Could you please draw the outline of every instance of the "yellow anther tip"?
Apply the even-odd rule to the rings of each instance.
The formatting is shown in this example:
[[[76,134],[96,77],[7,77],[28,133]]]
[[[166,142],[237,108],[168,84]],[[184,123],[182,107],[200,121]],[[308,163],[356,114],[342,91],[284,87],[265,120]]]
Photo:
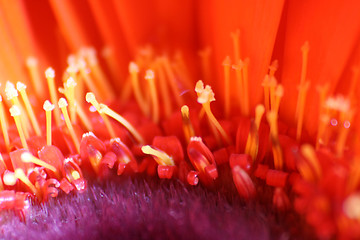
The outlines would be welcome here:
[[[189,107],[187,105],[183,105],[181,108],[181,112],[184,114],[188,114],[189,112]]]
[[[22,113],[21,112],[18,106],[14,105],[9,109],[9,110],[12,117],[18,116]]]
[[[155,76],[154,71],[152,70],[147,70],[145,75],[145,79],[149,80],[153,80]]]
[[[34,57],[28,57],[26,60],[26,65],[29,67],[33,67],[37,65],[38,63],[37,59]]]
[[[14,84],[8,81],[6,83],[5,89],[5,93],[8,100],[14,99],[13,98],[18,96],[18,93],[16,89],[15,88]]]
[[[65,98],[60,98],[58,102],[58,104],[59,108],[63,108],[68,106],[68,104]]]
[[[25,152],[21,154],[21,160],[24,162],[31,162],[31,159],[34,157],[30,154],[32,153],[26,152]]]
[[[55,72],[53,68],[49,67],[50,68],[46,69],[45,74],[46,78],[54,78],[55,76]]]
[[[4,174],[3,179],[4,184],[8,186],[12,186],[16,184],[17,180],[17,179],[14,174],[13,172],[6,172],[8,173]]]
[[[74,87],[77,85],[77,84],[73,78],[71,77],[69,77],[66,82],[65,84],[67,88]]]
[[[48,100],[46,100],[43,105],[43,109],[46,111],[51,111],[56,107]]]
[[[95,95],[91,92],[89,92],[85,95],[87,96],[85,97],[87,102],[90,103],[94,101],[95,99],[96,101],[96,99]]]
[[[150,153],[152,149],[149,145],[145,145],[141,147],[142,152],[146,154]]]
[[[225,66],[231,66],[231,60],[229,56],[226,56],[226,57],[223,62],[222,65]]]
[[[28,87],[26,85],[20,82],[17,82],[16,87],[18,91],[22,91],[26,89]]]
[[[139,72],[139,68],[137,64],[134,62],[130,62],[129,65],[129,72],[132,73],[138,73]]]
[[[264,111],[265,113],[265,109],[264,105],[260,104],[258,104],[255,109],[255,115],[263,115]]]

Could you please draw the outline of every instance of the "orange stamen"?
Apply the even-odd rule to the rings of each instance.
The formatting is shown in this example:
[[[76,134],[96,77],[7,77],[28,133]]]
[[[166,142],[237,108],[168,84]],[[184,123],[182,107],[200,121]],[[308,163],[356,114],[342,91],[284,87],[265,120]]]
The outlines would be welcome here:
[[[269,103],[270,97],[270,82],[269,78],[270,79],[269,75],[265,75],[265,77],[262,83],[262,85],[264,89],[264,103],[266,112],[269,112],[270,110],[270,101]]]
[[[307,144],[303,144],[300,149],[301,153],[305,158],[307,164],[303,165],[300,165],[300,167],[298,167],[300,174],[307,180],[311,181],[316,180],[321,178],[322,174],[321,165],[320,167],[319,161],[316,155],[316,153],[314,149],[311,145]]]
[[[210,83],[212,79],[211,78],[212,74],[211,73],[211,67],[210,63],[211,49],[212,48],[208,47],[204,49],[199,51],[198,53],[200,57],[201,60],[202,72],[203,79],[205,79],[205,81],[210,81]]]
[[[230,113],[231,106],[230,105],[231,103],[230,98],[231,94],[230,87],[230,73],[231,61],[229,56],[228,56],[224,59],[223,63],[224,69],[224,94],[225,112],[225,117],[228,118]]]
[[[33,88],[35,91],[36,95],[40,98],[46,97],[45,96],[45,90],[43,86],[43,81],[41,77],[40,78],[40,73],[37,59],[33,57],[28,57],[26,60],[26,65],[30,78]]]
[[[283,166],[283,159],[281,147],[279,142],[278,133],[278,128],[277,121],[278,115],[273,111],[269,111],[266,116],[269,124],[270,126],[270,135],[272,143],[272,147],[274,162],[275,169],[280,170],[282,170]]]
[[[37,120],[34,112],[28,97],[25,90],[26,89],[26,85],[20,82],[17,82],[17,89],[20,93],[22,98],[25,105],[25,108],[29,116],[34,130],[37,136],[41,136],[41,132],[39,124]]]
[[[72,123],[76,123],[76,115],[75,96],[75,88],[77,84],[76,84],[75,80],[71,77],[69,77],[65,83],[64,86],[64,93],[68,101],[69,105],[70,118]]]
[[[86,100],[87,102],[92,104],[95,108],[96,109],[100,116],[103,120],[106,127],[109,133],[111,138],[115,138],[116,136],[115,132],[111,124],[111,123],[108,118],[106,114],[101,111],[101,109],[100,105],[96,99],[96,98],[94,94],[95,93],[89,92],[86,95]]]
[[[20,119],[21,112],[19,107],[15,105],[13,105],[9,110],[12,117],[14,118],[15,124],[17,128],[20,138],[23,148],[28,149],[28,145],[27,144],[25,135],[23,129],[22,130],[21,117]]]
[[[9,151],[10,149],[10,141],[8,131],[8,124],[6,118],[3,102],[2,100],[2,96],[0,96],[0,121],[2,132],[4,138],[4,142],[7,150]]]
[[[175,75],[172,69],[169,61],[167,57],[165,57],[161,58],[162,62],[161,60],[163,66],[169,82],[168,82],[171,89],[173,93],[173,95],[178,106],[182,106],[183,104],[183,100],[181,96],[180,92],[177,86],[177,83]]]
[[[18,93],[16,89],[15,88],[14,83],[13,85],[10,81],[6,82],[5,93],[7,97],[8,98],[6,99],[11,101],[13,105],[17,106],[21,112],[19,113],[24,112],[22,107],[19,101],[18,97]],[[26,114],[20,114],[20,122],[22,126],[23,131],[25,138],[28,138],[29,136],[28,128],[29,130],[30,126],[30,124]]]
[[[172,111],[171,103],[171,99],[169,95],[169,92],[166,80],[165,73],[163,69],[160,64],[160,62],[158,59],[156,62],[156,66],[157,74],[159,81],[160,92],[162,95],[162,100],[164,107],[164,113],[166,117],[169,117],[171,115]]]
[[[147,70],[146,73],[145,78],[147,81],[149,86],[150,96],[152,104],[152,118],[155,123],[158,123],[159,119],[159,104],[157,92],[156,88],[154,72],[151,70]]]
[[[51,102],[55,103],[58,102],[57,91],[56,93],[55,82],[55,73],[53,69],[52,68],[48,68],[45,72],[45,75],[47,80],[50,96]],[[61,122],[61,118],[60,109],[56,107],[55,107],[54,111],[55,119],[57,126],[60,126]]]
[[[231,32],[230,35],[232,39],[233,43],[234,52],[234,56],[235,62],[239,62],[241,58],[240,40],[240,31],[238,28],[235,32]]]
[[[52,111],[55,107],[54,105],[50,103],[51,102],[47,100],[44,102],[43,109],[45,110],[46,114],[46,141],[48,146],[50,146],[52,143],[52,125],[51,127],[52,122],[51,117],[52,117],[51,113]]]
[[[299,96],[298,101],[299,105],[297,107],[298,114],[297,117],[297,133],[296,137],[299,142],[301,140],[301,136],[303,123],[306,100],[306,97],[308,89],[309,89],[310,84],[309,80],[302,85],[300,87],[299,92]]]
[[[213,114],[210,107],[210,102],[215,101],[214,94],[210,86],[208,84],[204,89],[204,83],[200,80],[199,80],[196,85],[195,90],[198,96],[198,100],[197,98],[198,103],[202,104],[204,110],[207,115],[209,120],[213,125],[220,133],[229,145],[233,144],[231,139],[224,130]]]
[[[190,142],[190,138],[195,136],[195,134],[189,115],[189,109],[187,105],[185,105],[181,107],[182,120],[183,126],[184,135],[187,142],[188,143]]]
[[[142,144],[145,142],[144,140],[137,130],[123,117],[119,114],[114,111],[104,104],[99,104],[100,109],[99,113],[101,114],[105,114],[110,117],[111,117],[117,121],[127,129],[135,138],[138,142]]]
[[[145,116],[148,116],[150,111],[148,104],[144,98],[140,88],[139,81],[139,68],[137,64],[133,62],[130,62],[129,66],[129,70],[131,78],[132,87],[134,92],[135,98],[140,108]]]
[[[50,170],[51,171],[55,173],[57,173],[57,169],[53,166],[39,159],[34,156],[29,152],[24,152],[21,156],[21,158],[22,162],[27,163],[32,163],[40,166]]]
[[[143,153],[147,154],[152,155],[154,159],[159,165],[170,166],[175,166],[174,160],[173,160],[171,156],[170,156],[166,153],[160,150],[155,149],[148,145],[146,145],[141,147],[141,149]]]
[[[58,102],[58,105],[61,110],[62,113],[65,121],[65,123],[69,131],[70,135],[72,139],[76,149],[79,154],[80,150],[80,143],[75,133],[75,131],[70,120],[67,109],[68,104],[65,98],[60,98]]]
[[[96,50],[93,48],[87,48],[89,49],[85,49],[85,52],[86,58],[92,73],[94,77],[96,87],[97,87],[102,94],[104,100],[106,95],[107,100],[108,99],[113,99],[115,95],[114,96],[113,88],[111,87],[107,78],[101,67],[99,65],[98,60],[96,54]]]

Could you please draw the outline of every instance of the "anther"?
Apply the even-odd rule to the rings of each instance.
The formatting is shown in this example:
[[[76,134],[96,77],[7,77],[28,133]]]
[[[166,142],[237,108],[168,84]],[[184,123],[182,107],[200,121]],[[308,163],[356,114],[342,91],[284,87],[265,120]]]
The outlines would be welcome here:
[[[141,149],[143,153],[147,154],[152,155],[154,159],[159,165],[170,166],[175,166],[175,164],[171,156],[170,156],[166,153],[160,150],[155,149],[148,145],[146,145],[141,147]]]
[[[69,104],[69,106],[70,118],[72,123],[76,123],[76,111],[75,104],[76,106],[75,93],[75,88],[77,84],[73,78],[71,77],[70,76],[64,84],[64,92]]]
[[[210,107],[210,102],[215,101],[214,94],[210,86],[208,84],[204,89],[204,84],[200,79],[196,84],[195,89],[196,94],[197,93],[198,97],[197,99],[198,103],[202,104],[203,108],[209,119],[209,120],[215,127],[220,133],[225,140],[230,146],[232,143],[231,139],[228,135],[224,130],[213,114]]]
[[[45,72],[45,75],[47,80],[50,96],[51,102],[55,103],[58,102],[58,99],[55,84],[55,72],[52,68],[48,68]],[[61,123],[61,117],[60,110],[57,108],[56,107],[54,112],[55,116],[55,121],[58,127]]]
[[[52,116],[51,114],[52,110],[56,107],[54,105],[49,102],[51,101],[46,100],[43,105],[43,109],[45,110],[46,114],[46,141],[48,146],[50,146],[52,143],[52,119],[51,121]]]
[[[41,136],[41,132],[39,124],[37,120],[30,102],[25,90],[26,89],[26,85],[18,81],[16,86],[18,91],[19,91],[25,105],[25,108],[30,118],[32,125],[37,136]]]
[[[24,152],[21,156],[21,158],[22,162],[27,163],[33,163],[40,166],[50,170],[51,171],[55,173],[57,173],[57,169],[53,166],[37,158],[30,153],[28,152]]]
[[[147,70],[145,75],[145,79],[147,80],[149,86],[150,96],[152,104],[152,120],[156,123],[158,123],[159,119],[159,106],[158,97],[156,89],[155,79],[154,72],[151,70]]]
[[[306,161],[307,162],[299,162],[298,167],[299,171],[304,178],[309,181],[312,181],[320,179],[322,175],[321,167],[315,151],[313,147],[309,144],[305,144],[301,146],[300,150]]]
[[[181,107],[182,120],[183,126],[184,135],[187,142],[188,143],[190,142],[190,138],[195,136],[195,133],[192,125],[191,122],[189,115],[189,109],[187,105],[185,105]]]
[[[100,105],[96,99],[96,98],[94,94],[95,93],[89,92],[86,95],[86,101],[94,106],[97,111],[103,120],[106,127],[109,133],[111,138],[115,138],[116,136],[115,132],[111,124],[111,123],[106,115],[101,110]]]

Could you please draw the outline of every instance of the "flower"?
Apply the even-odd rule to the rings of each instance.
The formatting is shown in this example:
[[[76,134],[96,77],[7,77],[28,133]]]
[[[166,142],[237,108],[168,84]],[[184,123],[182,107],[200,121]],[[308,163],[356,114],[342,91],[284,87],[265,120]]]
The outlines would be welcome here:
[[[4,190],[0,193],[0,208],[15,209],[23,214],[28,206],[28,194],[40,202],[47,201],[49,196],[56,197],[59,192],[86,191],[87,185],[86,178],[104,180],[119,175],[138,176],[142,174],[170,179],[178,179],[185,184],[202,186],[218,191],[224,188],[229,192],[237,191],[240,198],[248,203],[259,202],[272,207],[278,212],[297,212],[320,238],[359,238],[359,214],[356,206],[359,201],[359,135],[357,98],[358,94],[360,17],[358,13],[360,5],[356,0],[336,1],[271,1],[257,0],[253,1],[231,0],[225,2],[215,1],[108,1],[104,3],[99,0],[84,1],[56,0],[30,2],[21,0],[1,4],[1,45],[6,47],[0,51],[0,72],[3,82],[1,90],[6,98],[0,102],[2,135],[4,142],[0,144],[3,154],[1,169]],[[10,114],[4,114],[9,108]]]

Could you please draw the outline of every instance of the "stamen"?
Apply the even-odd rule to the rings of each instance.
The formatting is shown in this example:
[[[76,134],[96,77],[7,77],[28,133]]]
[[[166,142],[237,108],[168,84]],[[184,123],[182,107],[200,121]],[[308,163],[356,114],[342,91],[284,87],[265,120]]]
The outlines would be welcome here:
[[[21,116],[21,113],[19,107],[15,105],[13,105],[9,110],[12,117],[14,118],[15,124],[17,128],[20,138],[23,148],[28,149],[28,144],[27,146],[26,138],[24,132],[22,128],[20,114]]]
[[[212,48],[208,47],[204,49],[199,51],[198,53],[201,59],[202,73],[203,79],[205,79],[205,81],[210,81],[211,83],[211,67],[210,63],[211,49]]]
[[[245,108],[243,99],[244,95],[243,77],[242,71],[243,65],[243,64],[241,60],[236,64],[234,64],[233,63],[232,68],[235,69],[236,75],[238,93],[237,94],[240,108],[242,115],[245,115]]]
[[[224,59],[223,63],[224,69],[224,93],[225,111],[225,117],[228,118],[230,113],[231,106],[230,105],[231,101],[230,100],[231,93],[230,88],[230,73],[231,61],[229,56],[228,56]]]
[[[262,85],[264,89],[264,100],[265,108],[266,112],[269,112],[270,110],[270,102],[269,104],[270,96],[270,82],[269,78],[270,79],[269,75],[265,75],[265,77],[262,83]]]
[[[253,162],[254,161],[255,161],[257,156],[259,145],[259,137],[258,132],[262,116],[263,116],[265,109],[263,105],[257,105],[255,111],[255,120],[251,122],[251,126],[250,129],[245,148],[245,153],[251,156]]]
[[[77,104],[77,102],[75,102],[75,106],[76,112],[82,123],[86,129],[88,131],[93,132],[93,127],[91,122],[85,112],[82,106]]]
[[[91,72],[94,76],[96,84],[96,86],[100,91],[101,92],[103,97],[109,99],[113,99],[114,97],[113,89],[109,84],[109,82],[105,74],[102,70],[98,63],[98,60],[96,54],[96,50],[93,48],[87,48],[85,52],[89,65]]]
[[[278,66],[278,60],[274,60],[269,67],[269,74],[270,78],[273,77],[274,77],[276,70],[277,72]]]
[[[41,136],[41,132],[39,124],[36,118],[30,102],[25,90],[26,89],[26,85],[20,82],[17,82],[17,89],[20,93],[22,98],[25,105],[26,110],[30,118],[31,123],[37,136]]]
[[[189,109],[187,105],[185,105],[181,107],[182,120],[183,126],[184,135],[187,142],[188,143],[190,142],[190,138],[195,136],[195,133],[192,125],[190,120],[189,113]]]
[[[11,82],[7,81],[6,84],[5,89],[5,93],[7,97],[7,99],[11,101],[13,105],[17,106],[19,108],[20,112],[20,113],[24,111],[23,110],[18,98],[18,92],[15,87]],[[29,126],[29,121],[26,114],[20,114],[20,123],[21,123],[25,138],[28,138],[29,136],[28,128]]]
[[[270,101],[270,105],[271,111],[274,111],[275,109],[275,105],[276,99],[275,94],[277,83],[277,81],[275,77],[271,77],[270,79],[269,77],[269,85]]]
[[[159,80],[160,93],[162,94],[162,100],[164,107],[164,113],[166,117],[170,117],[171,113],[172,113],[171,100],[170,95],[169,97],[169,92],[165,75],[165,73],[162,67],[159,59],[157,59],[156,64],[157,75]]]
[[[159,119],[159,106],[158,97],[156,89],[154,73],[152,70],[147,70],[146,72],[145,79],[147,80],[149,87],[150,94],[152,105],[152,118],[155,123],[158,123]]]
[[[321,178],[322,174],[321,167],[320,165],[314,149],[310,144],[303,144],[300,149],[301,153],[305,158],[308,166],[303,166],[303,168],[301,164],[299,168],[298,166],[299,171],[303,177],[307,180],[316,180]]]
[[[249,96],[248,79],[248,74],[249,58],[246,58],[243,62],[243,66],[242,70],[243,76],[243,91],[244,96],[243,97],[244,105],[245,109],[244,110],[245,116],[248,116],[249,114]]]
[[[28,177],[27,177],[22,169],[18,168],[16,170],[15,168],[14,175],[15,177],[20,180],[27,186],[28,186],[32,193],[38,196],[38,192],[36,188],[31,182]]]
[[[76,103],[75,96],[75,88],[77,84],[76,84],[75,80],[71,77],[69,77],[65,83],[64,86],[64,93],[68,101],[69,105],[70,118],[72,123],[76,123],[76,114],[75,101]]]
[[[129,66],[129,70],[131,78],[132,87],[134,92],[135,98],[140,108],[145,116],[149,116],[150,109],[149,108],[148,104],[145,100],[139,86],[139,78],[138,73],[139,75],[139,69],[137,64],[133,62],[130,62]]]
[[[280,84],[278,84],[275,91],[275,105],[273,110],[277,115],[279,111],[279,109],[280,103],[282,98],[284,94],[284,90],[282,85]]]
[[[51,171],[55,173],[57,173],[57,169],[53,166],[37,158],[30,153],[28,152],[24,152],[21,156],[21,158],[22,162],[27,163],[33,163],[40,166],[50,170]]]
[[[234,55],[235,62],[239,62],[241,58],[240,40],[240,31],[238,28],[235,32],[231,32],[230,35],[233,41]]]
[[[177,86],[178,83],[177,83],[175,75],[172,69],[169,61],[167,57],[164,57],[160,59],[163,61],[161,61],[168,79],[169,83],[169,85],[173,93],[173,95],[178,106],[180,106],[184,105],[183,100],[180,93],[179,89]]]
[[[116,136],[115,132],[106,114],[101,111],[101,109],[100,105],[96,99],[96,98],[94,94],[95,93],[89,92],[86,95],[86,101],[94,106],[97,111],[102,119],[103,119],[105,125],[109,133],[111,138],[115,138]]]
[[[41,99],[42,98],[45,96],[45,91],[43,86],[43,82],[40,76],[39,68],[37,59],[33,57],[28,57],[26,60],[26,66],[29,73],[31,82],[34,90],[35,90],[37,97],[38,95]]]
[[[173,160],[169,155],[164,152],[160,150],[155,149],[148,145],[146,145],[141,147],[141,149],[143,153],[147,154],[152,155],[155,161],[160,165],[171,166],[175,166],[175,164]]]
[[[86,85],[91,92],[92,92],[101,99],[102,99],[101,96],[102,96],[99,91],[99,90],[91,77],[88,72],[88,71],[85,60],[83,59],[79,59],[77,63],[77,65],[80,71],[80,74]]]
[[[43,109],[45,110],[46,114],[46,141],[48,146],[52,145],[52,125],[51,127],[52,122],[51,118],[52,118],[51,112],[55,107],[54,105],[50,103],[51,102],[47,100],[44,102]]]
[[[233,144],[232,143],[231,139],[224,130],[211,111],[210,104],[210,102],[215,101],[214,94],[210,86],[208,84],[204,89],[204,83],[200,80],[196,83],[195,92],[197,93],[198,97],[197,101],[201,104],[202,104],[203,108],[209,119],[209,120],[216,128],[229,145]]]
[[[65,121],[65,123],[69,131],[70,135],[72,139],[76,149],[79,154],[80,152],[80,144],[78,139],[75,133],[75,131],[71,123],[68,113],[67,108],[68,104],[65,98],[60,98],[58,102],[58,105],[61,110],[62,113]]]
[[[341,119],[342,126],[340,128],[337,138],[335,148],[336,146],[336,152],[338,157],[342,157],[346,143],[347,137],[349,133],[351,125],[352,115],[352,113],[347,113],[346,115],[345,113],[344,119]]]
[[[119,114],[114,111],[104,104],[99,104],[99,113],[102,114],[106,114],[106,115],[111,117],[117,121],[125,127],[135,138],[138,142],[142,144],[145,142],[141,135],[137,132],[135,128],[124,118]]]
[[[120,73],[120,69],[118,67],[117,61],[113,50],[114,49],[109,46],[105,46],[102,50],[101,54],[107,65],[112,77],[112,79],[121,79],[123,74]]]
[[[2,97],[0,94],[0,121],[2,132],[4,138],[4,142],[7,150],[9,151],[10,149],[10,141],[8,131],[8,124],[6,118],[4,107],[2,99]]]
[[[53,69],[52,68],[48,68],[45,72],[45,75],[47,80],[50,96],[51,102],[55,103],[58,102],[57,92],[56,91],[55,82],[54,77],[55,79],[55,73]],[[55,121],[58,127],[61,123],[61,118],[60,109],[56,107],[55,108],[54,114],[55,116]]]
[[[318,85],[317,90],[319,93],[319,115],[318,126],[318,130],[316,138],[316,149],[319,149],[321,143],[322,145],[323,143],[323,142],[322,138],[328,122],[329,117],[326,117],[326,109],[325,102],[327,94],[329,88],[329,84],[324,84],[326,85],[319,86]],[[327,118],[324,122],[324,117]]]
[[[272,144],[272,148],[274,161],[274,165],[275,169],[280,170],[282,170],[283,166],[283,159],[282,152],[278,136],[278,128],[277,121],[278,115],[273,111],[269,111],[266,116],[269,124],[270,126],[270,133]]]
[[[300,86],[299,93],[298,103],[297,110],[298,115],[297,116],[297,141],[299,141],[301,140],[301,136],[303,123],[306,100],[306,97],[308,89],[309,89],[310,83],[311,82],[307,81],[302,85]]]

